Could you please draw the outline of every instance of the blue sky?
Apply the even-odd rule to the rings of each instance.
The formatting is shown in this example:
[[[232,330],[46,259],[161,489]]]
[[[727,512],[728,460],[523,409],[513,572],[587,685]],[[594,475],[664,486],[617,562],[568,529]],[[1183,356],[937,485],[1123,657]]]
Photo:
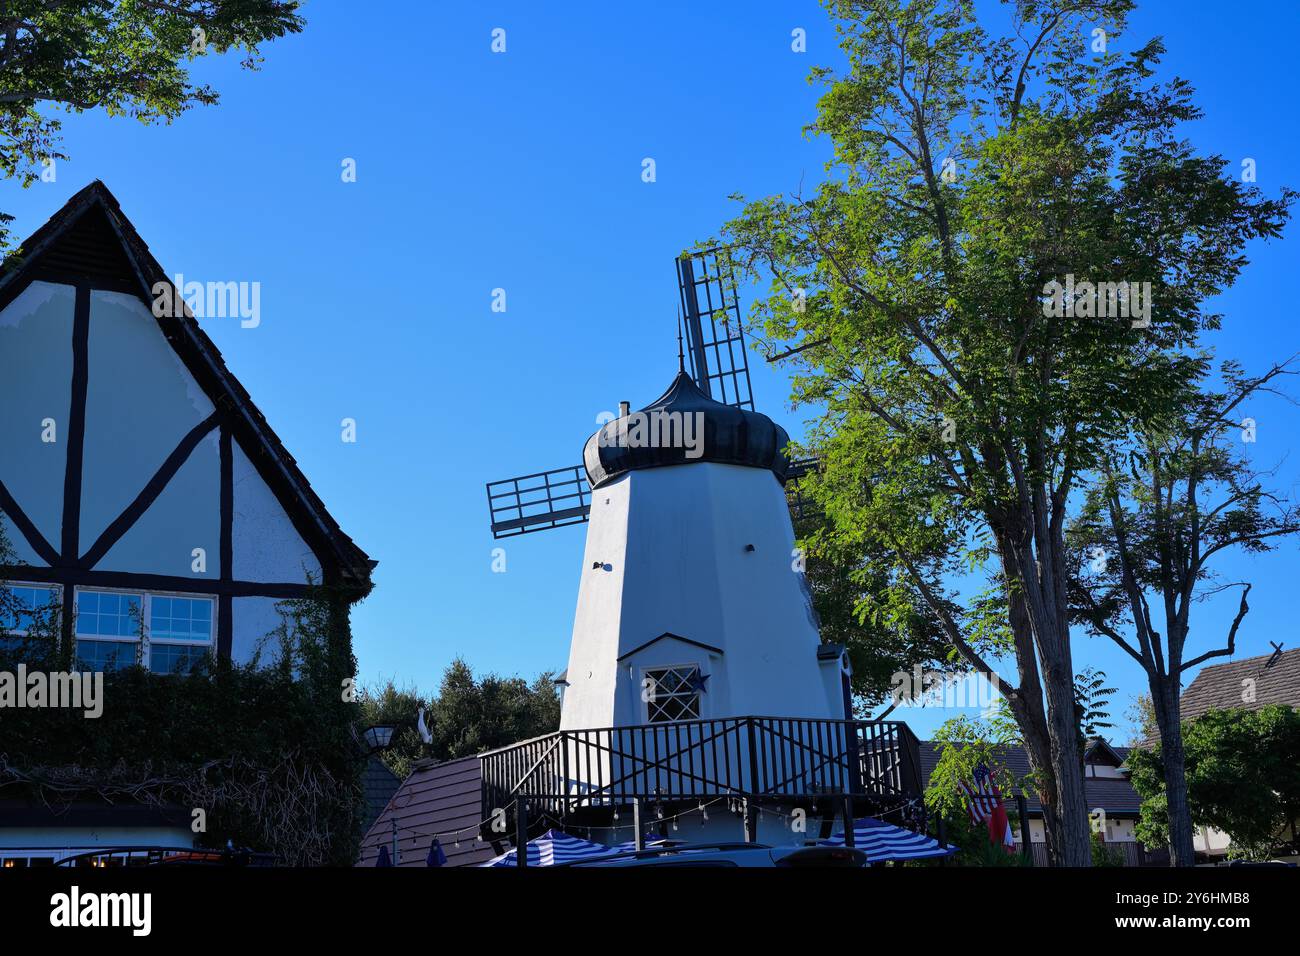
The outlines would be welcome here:
[[[167,270],[195,279],[261,282],[261,326],[243,330],[236,319],[206,319],[206,328],[344,528],[379,562],[374,593],[354,614],[355,647],[365,682],[391,677],[429,689],[456,654],[478,669],[530,676],[565,665],[583,542],[581,526],[507,541],[507,574],[492,574],[484,482],[576,463],[600,412],[654,399],[675,372],[675,255],[736,211],[727,195],[784,192],[820,177],[827,145],[803,137],[817,94],[804,80],[813,64],[839,65],[831,22],[814,2],[613,4],[393,4],[360,17],[358,5],[312,1],[305,34],[269,45],[261,73],[240,72],[233,58],[202,62],[195,76],[219,87],[223,102],[157,128],[92,114],[65,119],[66,153],[55,182],[2,190],[17,235],[32,231],[89,179],[103,178]],[[1294,122],[1292,62],[1300,8],[1290,0],[1258,2],[1230,17],[1216,4],[1145,0],[1131,23],[1131,41],[1163,34],[1170,49],[1163,70],[1190,80],[1208,117],[1187,130],[1202,151],[1256,159],[1260,187],[1300,186],[1300,135]],[[1217,348],[1254,369],[1300,350],[1290,291],[1300,242],[1293,225],[1286,241],[1251,248],[1252,267],[1219,304],[1228,317]],[[1256,582],[1237,657],[1266,653],[1268,640],[1291,640],[1294,543],[1271,556],[1224,566],[1225,573]],[[1276,485],[1295,493],[1300,473],[1287,455],[1300,431],[1300,414],[1284,404],[1263,402],[1249,411],[1260,423],[1253,457],[1281,465]],[[1117,712],[1145,685],[1136,666],[1111,646],[1079,636],[1075,662],[1104,668],[1119,688]],[[757,405],[799,434],[783,376],[768,368],[754,368]],[[1192,643],[1199,649],[1221,639],[1236,603],[1231,597],[1193,617]],[[905,717],[924,735],[952,712],[912,712]],[[490,52],[491,30],[506,29],[507,53]],[[339,440],[344,417],[357,420],[357,443]],[[795,27],[807,30],[808,53],[789,49]],[[491,290],[506,289],[507,313],[491,312]],[[656,159],[657,183],[640,180],[644,157]],[[341,182],[343,159],[356,159],[357,183]]]

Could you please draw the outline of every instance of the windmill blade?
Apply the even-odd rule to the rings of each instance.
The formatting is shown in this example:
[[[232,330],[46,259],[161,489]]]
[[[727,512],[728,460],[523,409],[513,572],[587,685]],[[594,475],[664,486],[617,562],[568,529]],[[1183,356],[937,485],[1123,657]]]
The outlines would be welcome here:
[[[701,390],[714,399],[728,405],[754,410],[746,348],[744,340],[734,271],[721,265],[716,248],[693,255],[679,257],[676,261],[687,348],[686,353],[692,376]]]
[[[788,469],[785,490],[792,520],[797,525],[802,519],[819,517],[822,513],[814,500],[803,494],[801,487],[801,480],[805,475],[819,467],[820,460],[814,457],[792,461]]]
[[[490,512],[491,528],[494,538],[499,539],[588,521],[590,506],[590,487],[585,468],[579,465],[488,483],[486,487]]]

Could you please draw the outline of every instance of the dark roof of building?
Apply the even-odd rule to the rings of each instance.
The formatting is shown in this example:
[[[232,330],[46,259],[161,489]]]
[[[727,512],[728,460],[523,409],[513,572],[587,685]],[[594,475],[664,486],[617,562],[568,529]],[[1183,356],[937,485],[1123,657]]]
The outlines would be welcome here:
[[[1097,763],[1102,760],[1116,767],[1121,766],[1127,757],[1130,748],[1124,747],[1115,747],[1103,738],[1098,736],[1088,739],[1085,749],[1085,762]]]
[[[1129,781],[1120,779],[1085,778],[1085,791],[1090,809],[1101,808],[1113,816],[1136,816],[1139,811],[1141,800]],[[1022,746],[1005,747],[1001,757],[1002,763],[1017,780],[1029,774],[1029,760]],[[938,763],[941,751],[939,744],[933,741],[920,741],[920,759],[923,787],[928,787],[930,776]],[[1042,808],[1036,793],[1030,787],[1025,794],[1030,815],[1041,814]],[[1116,753],[1127,755],[1129,748],[1113,748]],[[1003,794],[1010,801],[1014,801],[1014,794]]]
[[[1300,707],[1300,648],[1282,652],[1271,666],[1266,666],[1273,654],[1205,666],[1182,693],[1180,707],[1182,720],[1200,716],[1211,709],[1258,709],[1272,703]],[[1246,680],[1253,680],[1253,699],[1245,699]]]
[[[376,564],[341,530],[246,390],[227,368],[219,350],[195,320],[187,306],[183,317],[158,319],[163,334],[217,408],[228,414],[246,453],[282,502],[300,534],[314,547],[328,573],[327,584],[337,583],[363,595],[372,587],[371,572]],[[138,295],[147,305],[153,303],[153,288],[160,282],[172,287],[175,303],[184,300],[106,186],[97,179],[78,192],[0,266],[0,307],[10,302],[30,281],[88,281],[98,288],[116,289]]]
[[[381,845],[389,846],[391,855],[393,820],[397,823],[399,860],[394,862],[401,866],[425,866],[431,843],[436,836],[447,858],[447,865],[471,865],[491,859],[496,854],[490,844],[477,839],[482,816],[481,797],[481,765],[478,756],[437,763],[419,763],[389,800],[364,837],[358,866],[375,866]]]
[[[686,372],[680,370],[665,393],[640,411],[610,421],[589,438],[584,449],[584,463],[593,489],[631,471],[662,466],[709,462],[723,463],[770,469],[783,484],[790,468],[782,449],[790,442],[786,431],[763,414],[718,402],[706,395]],[[665,415],[702,416],[703,430],[695,433],[700,445],[688,449],[682,441],[650,441],[651,432],[662,438],[667,428]]]
[[[363,772],[362,781],[366,810],[363,829],[368,830],[384,809],[401,784],[400,780],[382,761],[377,755],[371,755]]]

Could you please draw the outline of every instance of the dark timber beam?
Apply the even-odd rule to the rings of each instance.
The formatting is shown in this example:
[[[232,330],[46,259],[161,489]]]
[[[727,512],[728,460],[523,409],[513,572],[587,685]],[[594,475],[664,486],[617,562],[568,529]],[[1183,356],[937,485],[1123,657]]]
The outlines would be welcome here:
[[[84,569],[92,569],[138,520],[159,496],[205,436],[215,428],[219,419],[219,413],[214,413],[192,429],[171,453],[136,498],[105,530],[94,544],[79,560],[78,565]]]

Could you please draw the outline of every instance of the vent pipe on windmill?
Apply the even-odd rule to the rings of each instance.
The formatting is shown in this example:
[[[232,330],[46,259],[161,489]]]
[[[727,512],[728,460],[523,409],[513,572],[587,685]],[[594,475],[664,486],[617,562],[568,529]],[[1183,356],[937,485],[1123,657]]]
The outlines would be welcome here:
[[[621,418],[628,417],[630,413],[630,403],[627,401],[621,401],[619,404],[619,417]]]

